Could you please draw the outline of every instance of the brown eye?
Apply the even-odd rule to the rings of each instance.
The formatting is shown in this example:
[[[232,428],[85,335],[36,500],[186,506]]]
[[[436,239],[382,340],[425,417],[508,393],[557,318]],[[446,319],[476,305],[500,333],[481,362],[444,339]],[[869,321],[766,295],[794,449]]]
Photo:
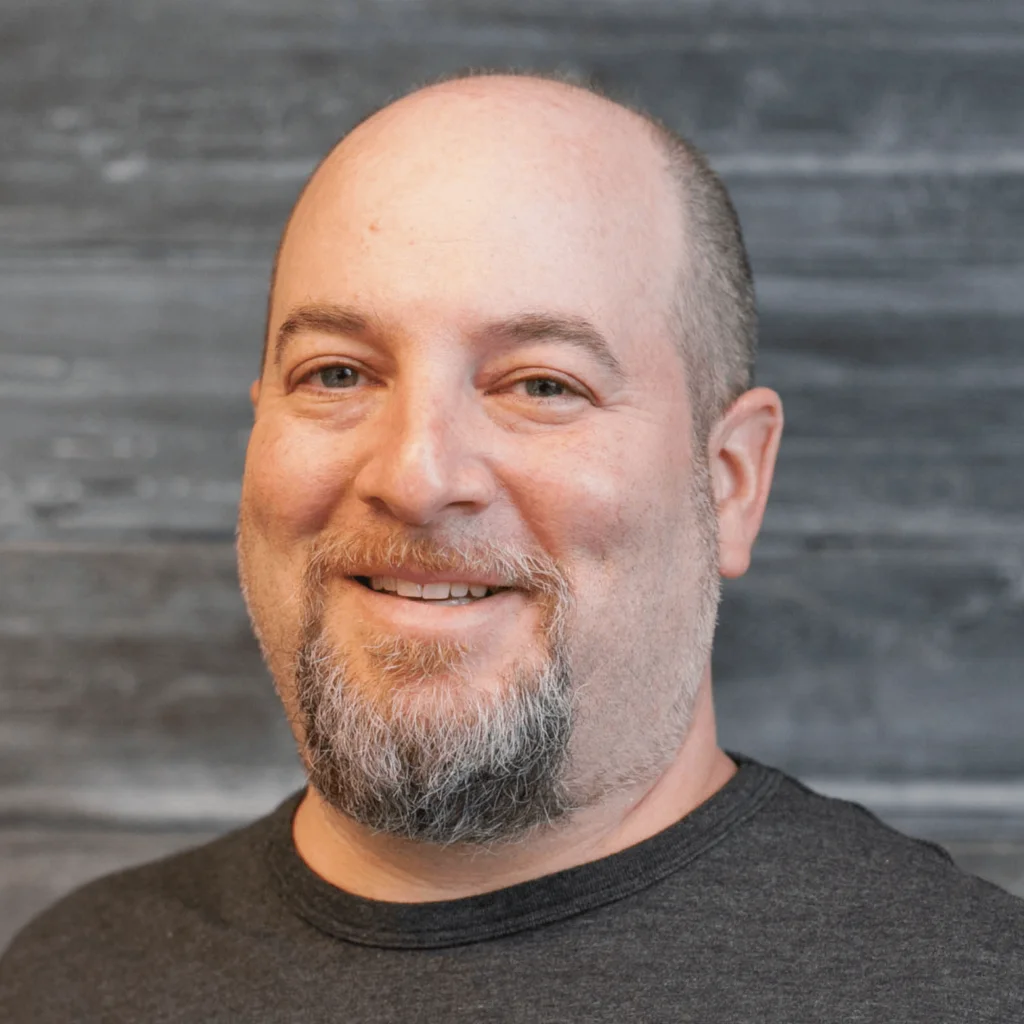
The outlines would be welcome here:
[[[332,389],[342,389],[351,387],[358,378],[358,371],[349,366],[339,365],[325,367],[314,372],[311,378],[325,388]]]

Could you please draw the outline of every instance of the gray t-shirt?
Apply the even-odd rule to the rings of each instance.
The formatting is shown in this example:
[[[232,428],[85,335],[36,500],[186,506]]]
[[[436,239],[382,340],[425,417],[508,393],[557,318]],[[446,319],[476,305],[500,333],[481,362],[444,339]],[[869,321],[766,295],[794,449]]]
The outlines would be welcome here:
[[[305,866],[292,845],[290,823],[301,794],[294,795],[266,818],[198,849],[94,882],[61,901],[25,929],[0,963],[0,1021],[21,1024],[168,1024],[182,1022],[384,1024],[697,1022],[701,1024],[911,1022],[1024,1022],[1024,902],[959,870],[941,848],[897,834],[857,805],[821,797],[776,770],[739,757],[740,771],[714,797],[668,830],[610,857],[484,895],[424,905],[369,901],[332,887]]]

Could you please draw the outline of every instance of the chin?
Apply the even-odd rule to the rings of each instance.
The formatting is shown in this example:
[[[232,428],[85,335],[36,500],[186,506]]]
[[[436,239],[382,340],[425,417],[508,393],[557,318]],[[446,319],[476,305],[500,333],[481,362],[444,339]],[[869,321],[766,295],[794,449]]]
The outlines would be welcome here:
[[[312,784],[336,810],[374,830],[434,842],[493,842],[559,816],[566,808],[562,784],[575,708],[572,682],[563,659],[557,655],[542,667],[521,662],[511,666],[505,676],[469,673],[465,660],[456,668],[436,664],[430,672],[415,661],[375,671],[363,664],[365,651],[354,657],[321,634],[305,645],[296,664],[296,709],[303,728],[300,750]],[[410,655],[403,637],[397,647],[398,654]],[[396,655],[390,646],[376,656]]]
[[[392,711],[425,715],[441,720],[445,718],[460,719],[501,702],[508,694],[512,665],[503,671],[497,666],[480,666],[470,656],[455,664],[426,664],[422,651],[407,662],[397,664],[391,659],[382,666],[380,654],[369,660],[364,652],[357,665],[351,663],[348,684]]]

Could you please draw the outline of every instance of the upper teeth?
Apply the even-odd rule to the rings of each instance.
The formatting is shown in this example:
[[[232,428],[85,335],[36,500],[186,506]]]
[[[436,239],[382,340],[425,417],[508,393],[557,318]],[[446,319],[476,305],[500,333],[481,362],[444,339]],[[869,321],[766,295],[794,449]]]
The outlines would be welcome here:
[[[398,596],[434,600],[469,597],[480,598],[486,596],[490,588],[481,584],[468,584],[464,582],[434,582],[426,584],[420,584],[400,578],[375,576],[370,578],[373,590],[383,590],[395,592]]]

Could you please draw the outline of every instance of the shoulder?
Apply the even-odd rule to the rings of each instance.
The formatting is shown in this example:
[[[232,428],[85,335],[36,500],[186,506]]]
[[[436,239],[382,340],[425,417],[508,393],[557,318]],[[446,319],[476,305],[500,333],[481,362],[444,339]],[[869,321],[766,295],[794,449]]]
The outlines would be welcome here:
[[[1024,918],[1024,902],[994,885],[965,872],[957,866],[951,855],[937,843],[909,836],[881,821],[875,814],[858,804],[820,794],[790,776],[777,772],[779,782],[766,808],[752,822],[759,845],[775,853],[775,862],[798,883],[817,884],[839,895],[851,895],[857,892],[889,892],[892,896],[912,892],[930,902],[947,901],[958,893],[998,905],[1012,917]]]
[[[898,875],[907,881],[912,874],[934,872],[953,877],[963,875],[950,854],[939,843],[910,836],[885,823],[875,814],[860,804],[822,794],[783,772],[774,771],[778,783],[773,793],[768,813],[760,818],[757,823],[761,839],[784,847],[796,863],[821,864],[836,862],[854,865],[869,877],[877,870],[879,878],[891,878]],[[1013,903],[1024,904],[1008,896]]]
[[[900,833],[857,804],[820,795],[785,774],[766,769],[772,776],[768,798],[705,857],[700,877],[701,893],[719,894],[714,905],[726,925],[704,918],[712,932],[742,920],[741,928],[720,938],[752,971],[762,972],[774,991],[827,992],[836,1019],[1024,1021],[1024,901],[960,869],[942,847]]]
[[[34,919],[18,934],[0,960],[0,1020],[22,1020],[30,1008],[35,1020],[93,1019],[84,1010],[101,1014],[104,986],[116,985],[120,996],[134,985],[143,989],[155,967],[197,960],[211,953],[210,936],[220,928],[259,931],[261,919],[273,919],[277,890],[270,884],[264,849],[269,822],[281,815],[284,804],[274,814],[203,845],[133,868],[108,875],[76,889]]]
[[[822,949],[846,946],[861,951],[861,963],[927,977],[957,979],[967,986],[1004,985],[1011,979],[1015,990],[1024,995],[1024,902],[992,884],[963,871],[940,845],[903,835],[858,804],[821,795],[780,772],[773,795],[730,846],[734,863],[722,856],[719,867],[734,876],[743,874],[759,881],[757,901],[785,935],[806,937],[808,943]]]

